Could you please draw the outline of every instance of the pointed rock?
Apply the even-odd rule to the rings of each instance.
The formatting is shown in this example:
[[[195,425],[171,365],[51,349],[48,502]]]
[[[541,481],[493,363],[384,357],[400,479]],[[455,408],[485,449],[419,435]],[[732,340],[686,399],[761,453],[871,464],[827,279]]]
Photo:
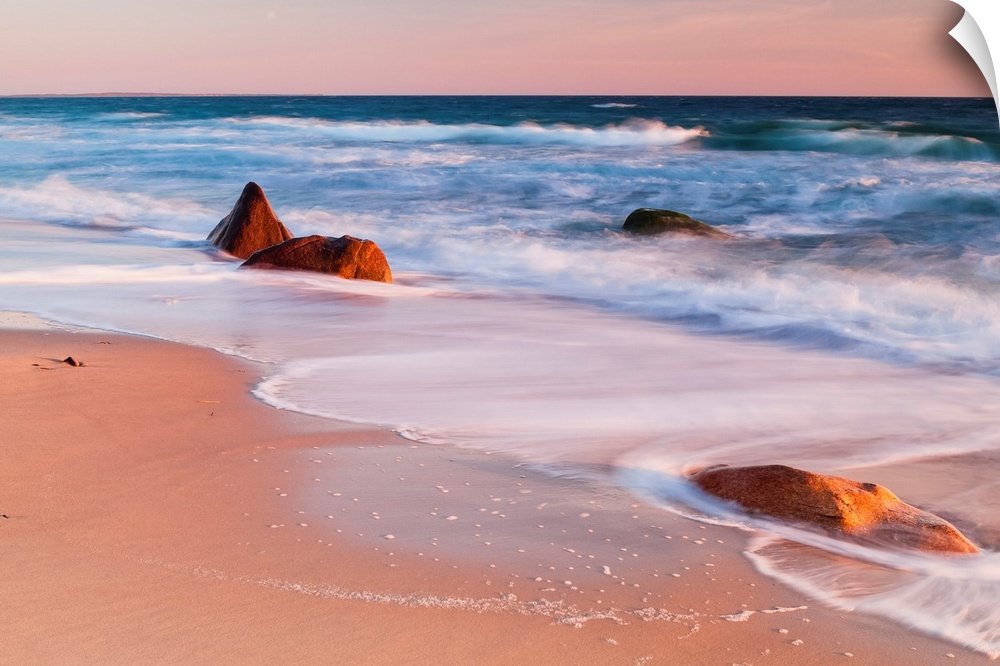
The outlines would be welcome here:
[[[234,207],[227,216],[222,219],[209,235],[208,239],[212,244],[237,257],[245,259],[257,251],[292,238],[292,235],[275,214],[261,188],[254,182],[249,182],[244,188]]]
[[[887,489],[874,483],[862,483],[839,477],[819,474],[782,465],[735,467],[716,465],[696,472],[689,478],[705,492],[737,504],[746,511],[790,522],[815,526],[865,541],[923,551],[966,554],[978,553],[979,549],[951,524],[939,517],[905,503]]]
[[[373,241],[346,236],[335,238],[314,235],[306,237],[292,239],[254,253],[241,267],[273,269],[307,270],[331,274],[346,278],[370,280],[392,283],[390,268],[383,252]]]
[[[730,238],[730,235],[685,214],[670,210],[662,209],[642,208],[634,211],[625,219],[623,230],[642,235],[655,235],[669,232],[712,237],[717,238]]]

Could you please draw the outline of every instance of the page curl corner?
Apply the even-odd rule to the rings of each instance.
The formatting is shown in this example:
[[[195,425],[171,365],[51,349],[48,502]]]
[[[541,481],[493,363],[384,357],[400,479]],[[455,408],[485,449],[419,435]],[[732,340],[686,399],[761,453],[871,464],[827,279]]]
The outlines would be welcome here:
[[[950,0],[963,8],[965,13],[960,21],[949,33],[970,55],[983,74],[988,84],[1000,118],[1000,97],[998,90],[996,73],[997,69],[993,54],[1000,54],[1000,4],[995,0]]]

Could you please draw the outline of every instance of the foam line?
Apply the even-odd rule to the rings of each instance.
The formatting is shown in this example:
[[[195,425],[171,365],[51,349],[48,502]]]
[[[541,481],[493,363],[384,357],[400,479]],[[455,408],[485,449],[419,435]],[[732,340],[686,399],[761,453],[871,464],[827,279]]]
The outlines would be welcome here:
[[[628,625],[631,618],[647,622],[667,622],[687,625],[692,633],[698,630],[700,621],[745,621],[755,614],[787,613],[808,610],[808,606],[766,608],[719,614],[705,614],[694,611],[679,613],[660,608],[582,610],[578,607],[562,600],[519,600],[516,595],[500,593],[495,598],[442,596],[424,593],[398,593],[348,589],[328,584],[319,584],[265,577],[255,578],[232,576],[218,569],[198,566],[191,568],[155,559],[133,560],[139,563],[189,575],[193,577],[275,589],[325,599],[414,608],[434,608],[464,611],[480,614],[489,613],[548,617],[555,623],[581,629],[587,621],[606,620],[618,625]]]

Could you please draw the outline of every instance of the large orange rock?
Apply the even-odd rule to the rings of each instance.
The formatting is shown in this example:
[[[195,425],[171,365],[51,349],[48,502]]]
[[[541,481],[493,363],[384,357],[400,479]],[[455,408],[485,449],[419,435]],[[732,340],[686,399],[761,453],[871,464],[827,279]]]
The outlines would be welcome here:
[[[271,269],[306,270],[332,274],[346,278],[371,280],[392,283],[390,267],[382,250],[372,241],[346,236],[335,238],[314,235],[306,237],[292,239],[254,253],[240,267]]]
[[[230,213],[222,219],[208,236],[208,240],[216,246],[237,257],[246,259],[259,250],[287,240],[293,237],[274,212],[260,186],[250,181],[244,188],[240,196]]]
[[[735,467],[717,465],[698,471],[689,478],[707,493],[735,503],[747,511],[791,522],[818,526],[830,532],[846,534],[859,539],[919,550],[952,553],[978,553],[979,549],[951,524],[939,517],[906,504],[886,488],[872,483],[862,483],[840,477],[818,474],[782,465]]]

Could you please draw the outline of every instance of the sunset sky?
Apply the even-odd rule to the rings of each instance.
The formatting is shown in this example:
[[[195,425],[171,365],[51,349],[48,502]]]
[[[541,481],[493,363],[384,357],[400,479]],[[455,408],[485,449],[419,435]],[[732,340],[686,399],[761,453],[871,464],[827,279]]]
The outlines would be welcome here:
[[[302,0],[280,3],[269,0],[18,0],[0,3],[0,95],[122,92],[327,94],[564,94],[991,95],[981,73],[948,34],[964,11],[948,0],[529,0]]]

